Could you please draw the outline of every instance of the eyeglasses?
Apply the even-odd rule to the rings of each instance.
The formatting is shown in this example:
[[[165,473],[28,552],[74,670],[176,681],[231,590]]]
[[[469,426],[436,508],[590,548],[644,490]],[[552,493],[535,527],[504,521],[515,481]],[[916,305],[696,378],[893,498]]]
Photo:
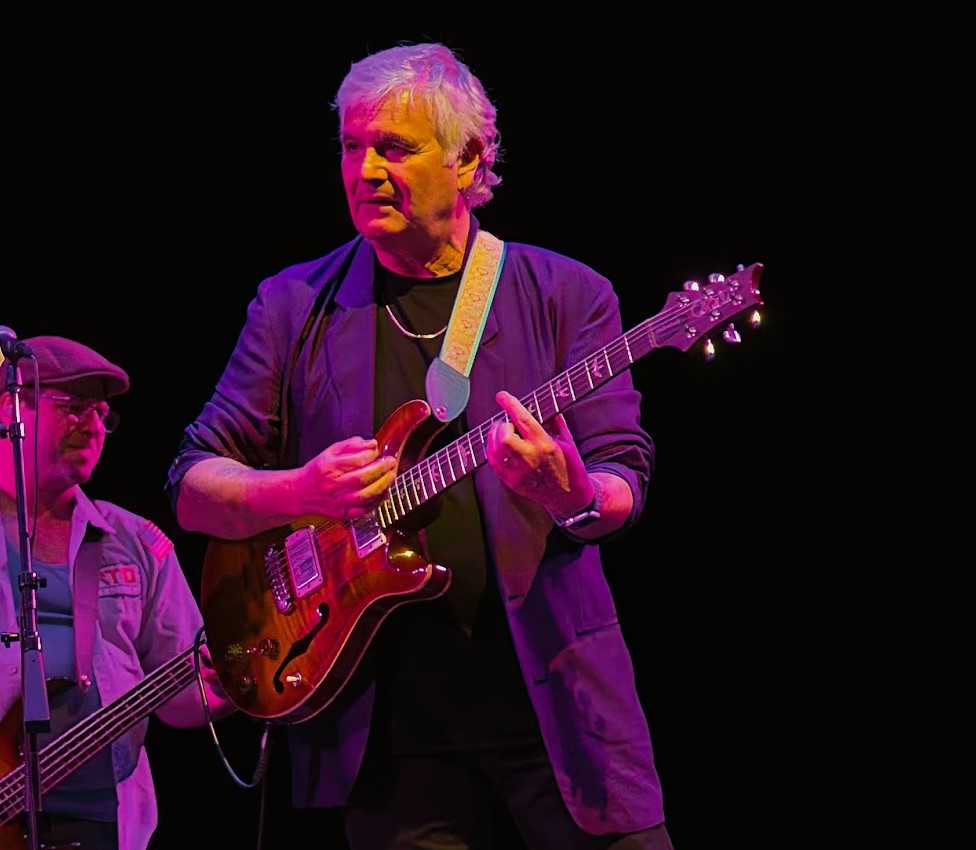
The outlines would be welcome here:
[[[80,422],[94,412],[103,424],[106,433],[111,433],[118,429],[120,421],[120,414],[110,408],[108,402],[103,400],[94,400],[46,392],[42,392],[40,396],[52,401],[61,414],[73,418],[76,422]]]

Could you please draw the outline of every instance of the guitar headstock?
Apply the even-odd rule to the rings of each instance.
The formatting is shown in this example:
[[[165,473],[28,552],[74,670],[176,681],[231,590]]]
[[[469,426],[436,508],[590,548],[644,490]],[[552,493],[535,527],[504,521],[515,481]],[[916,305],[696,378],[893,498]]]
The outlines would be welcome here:
[[[763,304],[758,284],[764,268],[763,263],[754,263],[747,267],[739,266],[733,275],[711,274],[704,283],[694,280],[686,281],[682,291],[669,294],[665,308],[660,315],[670,318],[666,326],[655,333],[656,342],[661,346],[669,345],[686,351],[702,341],[706,359],[713,359],[715,352],[709,334],[723,324],[722,337],[728,344],[736,344],[742,341],[733,321],[751,309],[747,319],[752,327],[758,327],[760,323],[759,307]]]

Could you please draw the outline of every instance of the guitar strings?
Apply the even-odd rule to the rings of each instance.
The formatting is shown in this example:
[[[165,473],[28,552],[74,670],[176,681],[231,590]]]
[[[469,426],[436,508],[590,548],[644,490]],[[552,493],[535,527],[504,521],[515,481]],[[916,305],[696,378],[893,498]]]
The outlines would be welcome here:
[[[163,701],[172,697],[192,681],[195,674],[191,659],[187,657],[195,647],[191,647],[156,670],[121,699],[100,709],[44,747],[39,754],[41,793],[45,793],[85,762],[88,758],[138,722],[145,704],[162,704],[148,698],[155,693]],[[21,764],[0,781],[0,822],[5,823],[23,811],[26,782],[25,766]],[[76,755],[74,760],[67,759],[66,755]]]

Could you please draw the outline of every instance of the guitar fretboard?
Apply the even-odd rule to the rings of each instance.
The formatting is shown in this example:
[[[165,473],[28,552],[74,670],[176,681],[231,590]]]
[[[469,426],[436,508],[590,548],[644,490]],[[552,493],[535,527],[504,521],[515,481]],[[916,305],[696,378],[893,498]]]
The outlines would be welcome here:
[[[159,667],[131,690],[117,700],[95,712],[43,748],[38,755],[41,794],[45,794],[92,758],[106,746],[129,730],[173,697],[195,679],[195,668],[193,654],[195,647],[191,646],[170,661]],[[26,774],[25,768],[23,763],[0,780],[0,823],[7,823],[25,810]]]
[[[520,400],[538,422],[544,423],[631,366],[654,349],[666,346],[687,350],[722,322],[729,321],[750,306],[763,304],[757,284],[764,268],[761,263],[755,263],[731,276],[713,275],[703,288],[693,282],[682,292],[671,293],[663,311],[642,322],[601,349],[568,369]],[[486,438],[494,424],[508,420],[507,414],[501,412],[397,476],[386,498],[378,507],[363,517],[352,521],[358,539],[376,539],[382,530],[389,527],[484,464],[487,459]]]

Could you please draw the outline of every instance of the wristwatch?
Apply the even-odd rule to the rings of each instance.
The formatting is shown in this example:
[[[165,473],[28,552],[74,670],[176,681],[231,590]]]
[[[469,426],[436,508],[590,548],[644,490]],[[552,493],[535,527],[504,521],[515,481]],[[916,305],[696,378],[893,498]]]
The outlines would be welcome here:
[[[590,504],[581,511],[569,517],[564,518],[553,515],[553,520],[556,526],[562,529],[577,528],[582,528],[598,520],[601,516],[603,493],[602,488],[594,478],[594,495]]]

